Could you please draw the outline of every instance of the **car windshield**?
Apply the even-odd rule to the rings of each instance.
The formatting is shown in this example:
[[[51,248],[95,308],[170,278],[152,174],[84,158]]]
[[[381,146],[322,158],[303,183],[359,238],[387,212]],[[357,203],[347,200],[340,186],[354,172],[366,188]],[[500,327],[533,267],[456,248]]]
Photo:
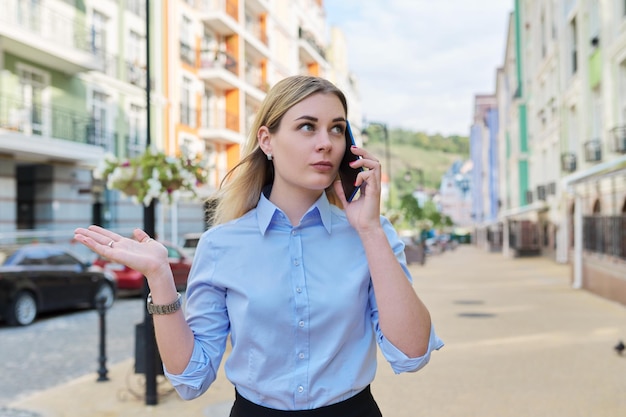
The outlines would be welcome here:
[[[16,262],[17,256],[17,251],[11,250],[4,248],[0,248],[0,265],[7,266],[13,265],[14,262]]]

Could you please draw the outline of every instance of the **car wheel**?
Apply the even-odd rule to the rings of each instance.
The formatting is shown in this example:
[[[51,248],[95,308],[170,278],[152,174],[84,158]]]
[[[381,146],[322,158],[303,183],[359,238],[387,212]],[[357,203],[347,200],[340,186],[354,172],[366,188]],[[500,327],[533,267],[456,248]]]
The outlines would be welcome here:
[[[26,326],[31,324],[35,319],[37,315],[37,303],[33,294],[29,292],[19,292],[10,307],[8,314],[7,321],[10,325]]]
[[[112,306],[115,299],[115,293],[113,287],[110,285],[105,283],[101,283],[98,288],[96,292],[94,297],[93,304],[94,308],[98,308],[98,301],[101,297],[105,299],[104,305],[106,309],[110,308]]]

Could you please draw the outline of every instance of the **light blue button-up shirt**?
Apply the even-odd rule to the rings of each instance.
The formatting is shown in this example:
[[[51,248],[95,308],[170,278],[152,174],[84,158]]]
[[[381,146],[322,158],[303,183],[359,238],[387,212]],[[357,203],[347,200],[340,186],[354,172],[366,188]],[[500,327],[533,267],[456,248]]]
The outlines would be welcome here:
[[[396,373],[416,371],[428,363],[432,351],[444,346],[431,327],[428,352],[423,357],[409,358],[387,340],[380,329],[376,302],[363,246],[357,233],[350,225],[343,211],[330,204],[324,193],[293,228],[285,214],[262,195],[257,207],[238,219],[211,229],[203,234],[198,245],[187,288],[186,317],[196,339],[189,365],[181,375],[166,374],[182,398],[192,399],[206,391],[215,378],[226,347],[227,337],[231,334],[232,350],[225,363],[226,375],[242,396],[259,405],[281,410],[298,410],[316,408],[348,399],[372,382],[376,369],[376,344]],[[382,224],[398,260],[411,280],[405,261],[403,244],[388,220],[381,216]]]

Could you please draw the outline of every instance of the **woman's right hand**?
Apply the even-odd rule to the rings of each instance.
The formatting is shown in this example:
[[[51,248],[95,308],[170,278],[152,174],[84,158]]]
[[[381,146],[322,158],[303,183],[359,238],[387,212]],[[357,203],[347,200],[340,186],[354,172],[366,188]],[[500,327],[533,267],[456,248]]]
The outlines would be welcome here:
[[[127,266],[140,272],[150,280],[161,277],[166,279],[172,275],[168,260],[168,251],[163,245],[153,240],[147,233],[140,229],[134,229],[133,234],[133,239],[125,237],[106,229],[93,225],[86,228],[79,228],[75,230],[74,239],[83,244],[98,254],[110,260]]]

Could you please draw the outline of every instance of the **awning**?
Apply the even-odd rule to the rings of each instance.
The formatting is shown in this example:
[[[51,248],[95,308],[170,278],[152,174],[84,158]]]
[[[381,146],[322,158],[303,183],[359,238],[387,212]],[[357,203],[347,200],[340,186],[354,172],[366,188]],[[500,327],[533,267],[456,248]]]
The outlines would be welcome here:
[[[592,180],[597,180],[610,177],[621,173],[626,172],[626,154],[620,157],[603,163],[598,164],[588,169],[568,175],[561,180],[564,189],[570,186],[572,186]]]
[[[537,201],[533,203],[525,206],[518,207],[503,211],[499,213],[498,218],[502,220],[509,218],[532,213],[546,211],[549,209],[549,205],[544,201]]]

